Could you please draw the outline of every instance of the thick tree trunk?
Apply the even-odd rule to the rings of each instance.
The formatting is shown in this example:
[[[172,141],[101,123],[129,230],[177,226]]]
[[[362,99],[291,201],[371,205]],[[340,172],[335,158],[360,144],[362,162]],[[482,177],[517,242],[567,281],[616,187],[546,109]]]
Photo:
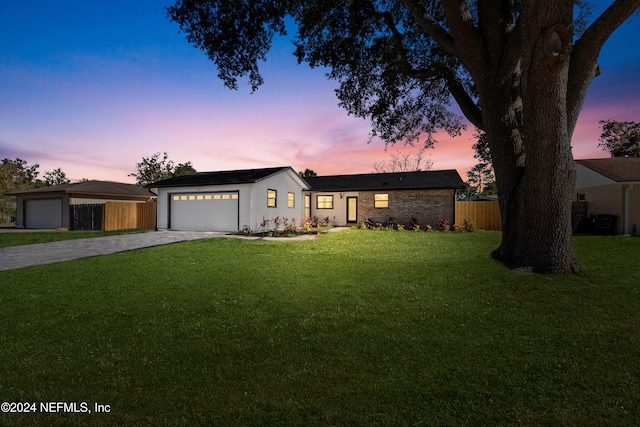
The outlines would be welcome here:
[[[569,129],[567,110],[567,92],[570,54],[572,46],[571,19],[564,23],[553,25],[541,32],[533,47],[531,60],[523,74],[524,108],[524,123],[527,131],[526,150],[527,154],[526,167],[523,179],[524,187],[523,199],[527,208],[524,214],[526,226],[522,230],[523,242],[515,256],[525,266],[541,272],[577,273],[580,269],[571,241],[571,203],[575,187],[576,169],[571,151],[570,140],[573,129]]]
[[[502,243],[492,256],[511,267],[539,272],[576,273],[581,269],[574,253],[571,238],[571,202],[573,198],[576,174],[570,144],[571,132],[567,115],[567,90],[571,37],[568,25],[554,25],[547,27],[541,22],[538,38],[531,41],[528,58],[523,58],[521,79],[516,70],[512,87],[491,86],[488,91],[481,91],[481,104],[499,192],[503,231]]]
[[[493,132],[488,128],[487,134],[491,145],[501,148],[492,150],[493,165],[497,181],[503,232],[500,246],[492,253],[493,257],[514,269],[524,269],[540,272],[577,273],[580,268],[574,253],[571,238],[571,205],[575,183],[575,167],[571,153],[570,143],[566,130],[562,132],[552,125],[557,110],[553,108],[541,108],[539,116],[549,116],[527,127],[527,137],[535,141],[527,144],[526,165],[522,167],[507,147],[513,147],[513,135],[507,134],[508,126]]]

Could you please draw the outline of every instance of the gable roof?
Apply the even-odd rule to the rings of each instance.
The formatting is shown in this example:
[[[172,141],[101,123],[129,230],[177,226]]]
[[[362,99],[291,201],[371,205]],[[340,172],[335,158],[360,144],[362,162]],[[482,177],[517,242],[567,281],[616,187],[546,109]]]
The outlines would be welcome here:
[[[312,191],[376,191],[391,190],[420,189],[464,189],[465,187],[463,182],[456,170],[443,170],[439,171],[429,171],[386,173],[376,173],[364,174],[309,177],[305,178],[311,187]]]
[[[52,186],[33,189],[12,191],[5,194],[15,196],[19,195],[40,194],[55,193],[78,194],[97,196],[127,196],[137,198],[147,198],[156,196],[151,191],[138,185],[106,181],[91,180],[77,183],[56,185]]]
[[[186,175],[178,176],[168,179],[147,184],[145,188],[169,187],[215,185],[242,184],[255,183],[265,179],[277,173],[290,170],[300,180],[304,187],[307,186],[305,181],[296,174],[291,167],[274,167],[272,168],[253,169],[224,171],[202,172],[198,172]]]
[[[615,157],[611,158],[588,159],[580,160],[576,160],[576,163],[584,166],[600,174],[617,182],[636,181],[640,181],[640,158],[636,157]]]

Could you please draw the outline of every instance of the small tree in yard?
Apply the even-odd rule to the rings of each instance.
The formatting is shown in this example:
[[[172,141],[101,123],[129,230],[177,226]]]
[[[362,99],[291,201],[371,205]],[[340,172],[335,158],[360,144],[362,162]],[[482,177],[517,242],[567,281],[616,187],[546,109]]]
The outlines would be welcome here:
[[[571,242],[570,212],[576,175],[570,141],[589,86],[599,72],[598,54],[611,33],[640,7],[640,0],[616,0],[587,27],[589,2],[585,0],[338,0],[334,1],[264,0],[248,1],[211,0],[178,0],[167,12],[187,35],[187,40],[203,50],[218,67],[220,77],[229,88],[237,88],[237,79],[246,75],[253,91],[264,83],[257,63],[265,58],[275,34],[286,34],[285,19],[290,17],[296,22],[295,53],[299,61],[328,69],[328,76],[341,84],[336,91],[340,105],[351,114],[372,119],[372,134],[388,142],[421,140],[428,146],[434,143],[433,134],[442,129],[456,136],[462,128],[461,119],[447,109],[453,97],[467,120],[486,133],[497,183],[503,231],[501,245],[492,255],[512,267],[531,268],[537,271],[571,273],[580,271]]]
[[[494,195],[497,194],[491,156],[486,135],[487,134],[476,128],[476,134],[477,142],[472,146],[475,151],[474,158],[481,160],[467,173],[468,180],[467,183],[467,193],[469,193],[469,189],[473,189],[472,194]]]
[[[467,172],[468,182],[471,186],[475,188],[475,194],[484,194],[485,190],[489,188],[488,186],[494,181],[493,172],[490,165],[483,163],[477,163],[471,170]]]

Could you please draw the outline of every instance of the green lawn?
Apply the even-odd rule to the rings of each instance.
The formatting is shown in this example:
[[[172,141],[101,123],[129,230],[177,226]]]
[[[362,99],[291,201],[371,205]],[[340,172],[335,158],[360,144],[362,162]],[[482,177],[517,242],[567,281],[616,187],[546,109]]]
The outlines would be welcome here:
[[[26,231],[0,232],[0,248],[4,247],[33,244],[67,240],[97,237],[140,232],[145,232],[148,230],[132,229],[127,230],[105,231],[58,231],[52,230],[32,232]]]
[[[489,258],[500,237],[497,233],[419,233],[350,230],[324,235],[313,241],[253,241],[237,239],[211,239],[0,273],[0,402],[87,402],[91,410],[95,402],[110,405],[110,413],[0,414],[0,425],[197,425],[244,426],[383,425],[388,426],[435,425],[640,425],[640,239],[617,237],[578,237],[574,242],[585,273],[576,277],[513,273]]]

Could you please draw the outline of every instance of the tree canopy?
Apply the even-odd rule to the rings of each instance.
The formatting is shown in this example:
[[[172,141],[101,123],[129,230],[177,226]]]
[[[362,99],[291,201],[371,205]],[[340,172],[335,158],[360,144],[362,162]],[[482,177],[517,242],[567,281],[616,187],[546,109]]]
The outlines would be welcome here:
[[[258,64],[264,60],[276,34],[286,35],[286,18],[295,21],[295,56],[312,67],[327,67],[328,77],[340,82],[336,93],[340,105],[351,114],[372,120],[371,135],[390,143],[419,140],[427,146],[434,144],[434,133],[440,129],[457,136],[464,123],[449,109],[453,99],[469,122],[486,133],[496,179],[503,228],[502,243],[492,256],[512,267],[564,273],[578,272],[580,268],[571,245],[570,206],[576,178],[570,142],[589,85],[601,71],[596,58],[611,33],[640,7],[640,0],[613,0],[603,14],[590,20],[587,0],[439,0],[346,0],[339,1],[302,0],[179,0],[168,9],[169,18],[178,23],[190,43],[203,50],[218,68],[220,78],[232,89],[238,88],[238,79],[246,76],[253,91],[263,83]]]
[[[141,162],[136,163],[136,172],[128,175],[136,178],[137,185],[146,185],[155,182],[174,177],[195,173],[196,171],[193,167],[191,162],[182,163],[176,164],[168,158],[168,154],[164,152],[161,159],[161,153],[157,152],[149,157],[143,157]]]
[[[63,184],[67,184],[71,182],[66,176],[65,172],[58,168],[52,171],[46,171],[44,175],[44,182],[46,186],[51,186]]]
[[[304,172],[301,171],[298,173],[300,177],[304,178],[309,177],[316,177],[318,176],[316,172],[308,168],[304,170]]]
[[[599,145],[604,151],[608,151],[612,157],[640,157],[640,123],[629,121],[620,122],[611,120],[604,120],[599,122],[602,126],[602,132]]]

